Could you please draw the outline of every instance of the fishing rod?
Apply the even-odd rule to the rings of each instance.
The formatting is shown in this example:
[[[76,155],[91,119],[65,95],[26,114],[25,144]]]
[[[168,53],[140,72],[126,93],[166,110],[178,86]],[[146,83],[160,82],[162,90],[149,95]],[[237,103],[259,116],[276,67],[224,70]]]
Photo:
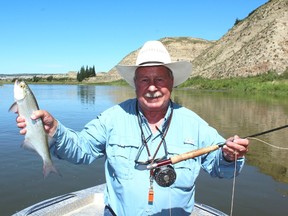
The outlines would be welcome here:
[[[216,150],[226,145],[226,141],[225,143],[219,144],[214,145],[191,151],[189,152],[174,156],[168,159],[167,159],[147,165],[147,169],[149,170],[153,169],[167,165],[174,164],[180,162],[184,160],[191,159],[202,155]],[[282,126],[268,130],[254,134],[244,137],[244,139],[251,137],[255,137],[269,133],[288,127],[288,123],[287,125]]]

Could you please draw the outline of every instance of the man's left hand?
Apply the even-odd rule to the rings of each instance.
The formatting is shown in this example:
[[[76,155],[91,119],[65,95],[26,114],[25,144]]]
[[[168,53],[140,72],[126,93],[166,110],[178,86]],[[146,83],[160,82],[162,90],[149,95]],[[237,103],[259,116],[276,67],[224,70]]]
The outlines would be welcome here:
[[[224,145],[222,149],[223,155],[227,161],[233,161],[243,157],[248,151],[249,140],[247,139],[243,139],[236,135],[235,136],[230,138],[226,140],[226,145]]]

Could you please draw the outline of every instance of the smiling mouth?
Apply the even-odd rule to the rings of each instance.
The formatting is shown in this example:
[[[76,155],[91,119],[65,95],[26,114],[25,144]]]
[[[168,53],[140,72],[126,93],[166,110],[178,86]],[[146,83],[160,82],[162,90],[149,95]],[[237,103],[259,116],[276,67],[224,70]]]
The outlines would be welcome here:
[[[160,92],[155,92],[151,93],[153,92],[149,92],[145,94],[145,97],[151,99],[155,99],[163,96],[162,95]]]

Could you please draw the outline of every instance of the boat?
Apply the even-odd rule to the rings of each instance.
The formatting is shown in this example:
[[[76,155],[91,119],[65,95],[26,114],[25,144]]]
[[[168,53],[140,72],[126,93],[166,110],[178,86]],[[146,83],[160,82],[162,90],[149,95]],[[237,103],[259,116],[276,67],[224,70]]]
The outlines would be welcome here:
[[[105,184],[101,184],[96,186],[70,193],[58,196],[38,203],[24,209],[12,215],[15,216],[63,216],[103,216],[104,208],[105,207],[103,197],[103,193],[105,188]],[[196,202],[193,212],[192,211],[191,216],[228,216],[225,213],[207,205]]]

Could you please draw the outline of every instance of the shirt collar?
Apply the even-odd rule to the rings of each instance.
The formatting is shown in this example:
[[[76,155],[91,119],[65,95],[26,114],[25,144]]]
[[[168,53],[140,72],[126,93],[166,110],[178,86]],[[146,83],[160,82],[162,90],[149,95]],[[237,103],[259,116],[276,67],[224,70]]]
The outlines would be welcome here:
[[[170,115],[171,115],[173,107],[173,103],[170,99],[168,108],[164,117],[164,120],[162,126],[166,127],[167,125],[167,120],[168,120]],[[142,124],[143,123],[147,123],[148,125],[148,122],[142,111],[142,110],[138,103],[137,104],[139,112],[139,116],[140,116]]]

